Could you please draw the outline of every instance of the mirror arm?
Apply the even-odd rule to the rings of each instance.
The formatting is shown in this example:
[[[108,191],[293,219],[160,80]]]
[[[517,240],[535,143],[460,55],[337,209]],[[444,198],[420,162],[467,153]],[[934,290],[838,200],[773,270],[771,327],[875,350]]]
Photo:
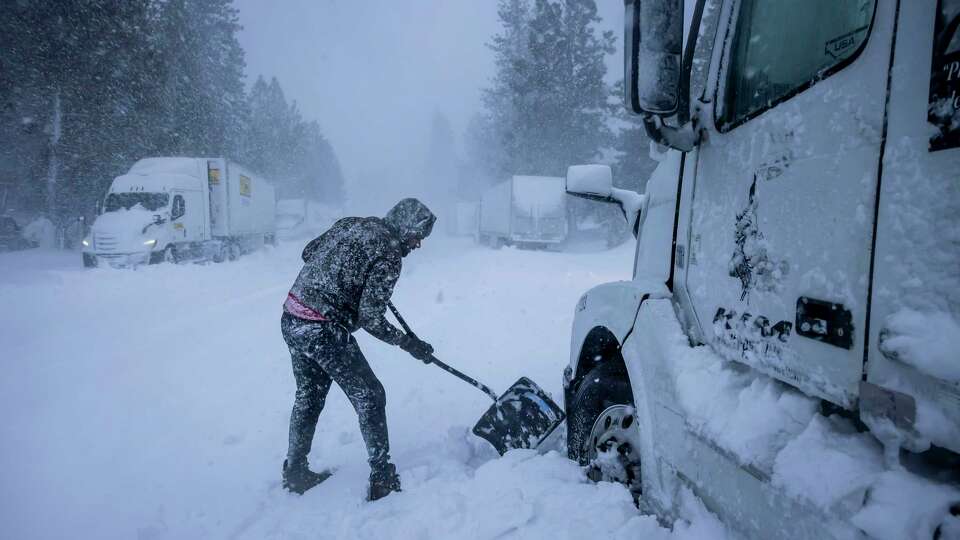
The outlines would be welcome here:
[[[578,198],[612,204],[616,204],[620,209],[625,219],[629,220],[623,204],[620,200],[611,196],[605,196],[594,194],[566,191],[567,194]]]
[[[611,196],[606,196],[588,193],[585,193],[568,191],[566,193],[571,196],[579,198],[607,203],[617,204],[621,204],[620,201]]]
[[[611,196],[605,196],[594,194],[566,191],[568,195],[589,200],[612,204],[616,204],[620,210],[625,220],[630,224],[631,222],[631,217],[628,213],[626,207],[621,199]],[[638,237],[639,231],[640,215],[642,210],[638,208],[636,218],[632,223],[632,230],[634,237]],[[642,197],[647,197],[643,194],[638,195]]]
[[[698,141],[698,135],[691,122],[689,122],[679,127],[675,127],[664,124],[662,118],[658,116],[650,114],[645,114],[643,119],[646,132],[650,138],[660,145],[669,147],[684,152],[689,152],[695,147]]]
[[[697,40],[701,25],[706,0],[697,0],[692,17],[682,60],[679,84],[680,96],[679,94],[677,119],[679,125],[683,126],[689,123],[691,118],[690,99],[690,91],[691,87],[690,80]]]

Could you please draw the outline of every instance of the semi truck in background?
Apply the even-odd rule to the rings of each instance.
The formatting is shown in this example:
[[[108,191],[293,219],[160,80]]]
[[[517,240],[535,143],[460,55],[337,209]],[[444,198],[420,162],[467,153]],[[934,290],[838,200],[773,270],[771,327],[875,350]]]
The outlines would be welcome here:
[[[568,233],[566,195],[563,177],[533,176],[514,176],[509,180],[492,186],[482,195],[479,210],[478,241],[496,248],[506,245],[513,245],[529,247],[558,247],[565,241]]]
[[[234,259],[267,243],[275,243],[276,196],[274,186],[236,163],[219,158],[155,157],[142,159],[135,163],[127,173],[114,179],[88,235],[83,241],[83,265],[90,268],[105,263],[115,266],[130,266],[194,259],[208,259],[217,262]]]
[[[625,0],[625,100],[628,110],[642,116],[659,164],[642,195],[613,188],[608,166],[571,166],[566,180],[569,194],[620,204],[637,237],[632,280],[602,284],[584,293],[575,308],[570,355],[563,373],[569,456],[587,468],[590,478],[625,483],[642,508],[669,521],[684,516],[691,493],[730,527],[745,537],[763,539],[888,538],[960,538],[960,102],[960,0],[914,1],[882,0]]]

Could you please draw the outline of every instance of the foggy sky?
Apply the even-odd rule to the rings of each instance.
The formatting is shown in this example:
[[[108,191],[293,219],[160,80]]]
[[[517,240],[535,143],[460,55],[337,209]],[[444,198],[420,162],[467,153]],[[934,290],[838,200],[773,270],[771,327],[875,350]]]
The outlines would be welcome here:
[[[420,189],[417,176],[425,161],[430,121],[435,110],[446,114],[459,140],[471,115],[480,108],[480,89],[487,85],[494,72],[492,53],[486,45],[499,30],[495,0],[278,0],[236,0],[244,30],[239,35],[246,54],[248,78],[277,76],[289,100],[295,98],[305,118],[318,120],[342,162],[352,206],[376,211],[403,195],[414,194]],[[623,5],[621,0],[598,0],[598,6],[604,19],[603,28],[614,30],[619,39]],[[619,78],[620,58],[610,58],[608,79]]]

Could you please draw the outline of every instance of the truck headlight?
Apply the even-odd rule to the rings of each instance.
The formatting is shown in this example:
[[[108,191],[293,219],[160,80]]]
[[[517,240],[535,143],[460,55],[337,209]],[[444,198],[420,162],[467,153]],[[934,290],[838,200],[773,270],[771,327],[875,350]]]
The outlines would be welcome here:
[[[83,246],[88,247],[92,244],[91,243],[89,239],[84,238],[81,242]]]
[[[157,242],[157,240],[155,239],[150,239],[145,241],[144,240],[143,244],[152,248]]]

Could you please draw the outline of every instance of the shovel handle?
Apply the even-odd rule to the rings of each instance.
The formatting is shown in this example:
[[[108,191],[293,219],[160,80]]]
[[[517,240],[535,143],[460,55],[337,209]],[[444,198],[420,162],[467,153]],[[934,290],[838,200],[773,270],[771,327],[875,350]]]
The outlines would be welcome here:
[[[486,393],[495,403],[498,399],[498,395],[491,389],[482,383],[437,359],[435,356],[431,355],[431,363]]]
[[[471,377],[450,366],[431,355],[431,363],[486,393],[495,403],[498,399],[498,395],[493,390]],[[416,338],[416,335],[409,326],[392,303],[388,300],[388,307],[403,328],[406,333]]]
[[[388,301],[387,305],[406,333],[415,337],[415,334],[400,314],[396,307],[392,303],[392,301]]]

